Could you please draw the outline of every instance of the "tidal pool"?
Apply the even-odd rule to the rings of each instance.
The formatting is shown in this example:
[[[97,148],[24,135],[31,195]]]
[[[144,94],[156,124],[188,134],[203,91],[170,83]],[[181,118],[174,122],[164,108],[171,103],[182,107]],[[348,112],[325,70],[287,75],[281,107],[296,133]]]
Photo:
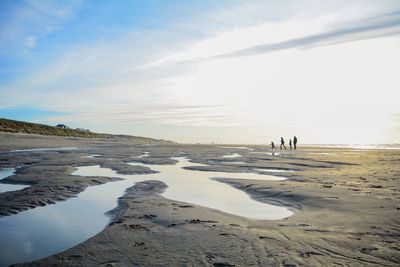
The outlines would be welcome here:
[[[26,187],[29,187],[29,185],[11,184],[7,183],[3,183],[1,180],[10,176],[14,174],[15,173],[15,169],[13,168],[6,168],[8,169],[4,169],[0,170],[0,193],[11,191],[15,191],[20,190]]]
[[[9,151],[14,153],[17,152],[38,152],[55,151],[63,151],[78,150],[78,147],[57,147],[55,148],[41,148],[23,149],[13,150]]]
[[[174,165],[148,165],[136,163],[129,164],[147,166],[160,173],[139,175],[121,175],[110,169],[93,166],[80,167],[72,174],[87,176],[105,176],[122,178],[125,180],[90,187],[76,197],[63,202],[22,212],[16,215],[3,217],[0,218],[0,266],[7,266],[14,263],[37,260],[60,252],[79,244],[98,233],[110,222],[105,213],[117,206],[117,198],[122,196],[127,188],[132,186],[137,182],[147,180],[159,180],[165,182],[168,186],[163,196],[170,199],[199,205],[219,210],[224,212],[254,219],[270,220],[281,219],[293,214],[288,208],[261,203],[251,199],[247,194],[224,183],[216,181],[209,178],[221,178],[271,180],[281,180],[285,178],[268,175],[262,175],[250,173],[232,173],[186,170],[182,167],[193,166],[205,166],[201,164],[193,163],[184,158],[176,158],[179,162]]]
[[[243,156],[237,153],[232,153],[234,154],[225,155],[221,157],[226,158],[236,158],[241,157]]]
[[[136,157],[134,158],[142,158],[149,157],[150,156],[150,152],[144,152],[143,154]]]
[[[83,156],[83,158],[92,158],[101,157],[104,155],[96,154],[92,154],[94,155]]]
[[[288,208],[271,205],[253,200],[244,192],[228,185],[224,183],[213,180],[213,178],[249,179],[256,180],[284,180],[285,178],[269,175],[250,173],[233,173],[206,171],[187,170],[183,167],[194,166],[207,166],[203,164],[189,162],[189,160],[184,158],[175,158],[179,162],[174,165],[147,165],[139,163],[128,163],[134,165],[146,166],[158,172],[154,174],[132,175],[125,175],[119,174],[108,168],[102,168],[97,165],[93,166],[79,167],[74,175],[91,176],[100,176],[117,177],[127,179],[124,181],[136,182],[148,180],[161,180],[169,186],[162,195],[169,199],[195,204],[215,209],[232,214],[254,219],[269,220],[281,219],[290,216],[292,213]]]
[[[100,232],[109,222],[109,218],[104,213],[116,207],[118,197],[122,196],[126,188],[132,185],[132,183],[111,182],[106,184],[90,187],[80,194],[76,198],[43,207],[38,207],[34,209],[22,212],[16,215],[0,217],[0,266],[8,266],[11,264],[37,260],[58,253],[74,246],[84,241]]]

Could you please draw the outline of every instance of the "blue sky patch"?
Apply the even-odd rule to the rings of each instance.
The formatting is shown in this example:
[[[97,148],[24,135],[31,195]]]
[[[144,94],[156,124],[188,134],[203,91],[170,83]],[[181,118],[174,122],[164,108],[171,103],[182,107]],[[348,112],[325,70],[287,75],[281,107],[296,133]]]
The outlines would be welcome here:
[[[43,121],[50,117],[67,115],[66,114],[68,113],[47,110],[39,109],[41,108],[27,107],[9,107],[11,108],[6,108],[0,109],[0,118],[4,118],[8,119],[24,121],[33,122],[38,122]]]

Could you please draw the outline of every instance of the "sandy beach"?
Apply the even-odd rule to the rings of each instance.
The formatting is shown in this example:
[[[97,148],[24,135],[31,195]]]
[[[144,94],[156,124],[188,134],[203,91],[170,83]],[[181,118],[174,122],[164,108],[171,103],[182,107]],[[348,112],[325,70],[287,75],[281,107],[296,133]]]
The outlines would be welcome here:
[[[175,157],[186,157],[192,162],[206,165],[186,168],[206,172],[247,173],[269,173],[270,169],[275,170],[274,175],[288,179],[275,181],[241,179],[215,178],[218,182],[227,184],[244,192],[256,201],[290,208],[294,215],[278,220],[254,220],[193,204],[167,199],[160,194],[169,186],[162,181],[154,180],[139,182],[126,190],[125,194],[118,199],[118,205],[108,213],[110,221],[104,230],[80,244],[60,253],[32,262],[15,264],[19,266],[253,266],[394,266],[400,264],[400,150],[301,147],[296,151],[285,150],[280,154],[271,155],[265,146],[247,146],[251,149],[212,145],[190,145],[136,142],[123,138],[93,139],[14,134],[0,134],[0,168],[17,168],[16,173],[2,182],[31,185],[23,190],[0,193],[0,215],[4,217],[71,199],[92,186],[117,181],[122,178],[95,176],[91,177],[72,175],[77,167],[98,165],[103,168],[109,168],[120,174],[152,174],[151,164],[167,165],[176,164]],[[133,160],[151,167],[129,165]],[[30,151],[10,152],[10,150],[34,149]],[[54,148],[39,151],[34,148]],[[63,147],[68,149],[54,150]]]
[[[400,78],[398,67],[400,60],[400,0],[297,1],[239,0],[202,1],[160,0],[96,1],[0,0],[0,267],[19,266],[95,266],[112,267],[139,266],[272,267],[324,266],[400,266]]]

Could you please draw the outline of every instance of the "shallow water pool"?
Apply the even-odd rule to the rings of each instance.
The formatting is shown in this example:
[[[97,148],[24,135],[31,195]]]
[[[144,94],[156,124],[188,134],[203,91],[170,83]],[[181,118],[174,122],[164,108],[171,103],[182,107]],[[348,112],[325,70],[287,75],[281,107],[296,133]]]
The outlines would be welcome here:
[[[234,154],[230,154],[222,156],[224,158],[238,158],[243,156],[237,153],[232,153]]]
[[[280,207],[259,202],[253,200],[245,193],[226,184],[210,179],[211,178],[255,179],[280,180],[285,178],[268,175],[262,175],[251,173],[230,173],[186,170],[182,168],[188,166],[205,166],[201,164],[193,163],[184,158],[176,158],[179,162],[175,165],[146,165],[138,163],[130,163],[134,165],[147,166],[160,173],[139,175],[121,175],[110,169],[97,166],[80,167],[72,174],[87,176],[105,176],[122,178],[125,180],[90,187],[75,198],[44,207],[40,207],[14,215],[0,218],[0,266],[7,266],[14,263],[35,260],[58,253],[74,246],[97,234],[108,224],[109,219],[104,213],[117,206],[117,200],[127,188],[132,186],[137,182],[147,180],[159,180],[164,182],[169,186],[162,195],[169,199],[191,203],[220,210],[229,213],[249,218],[270,220],[279,219],[292,215],[291,211],[284,207]]]
[[[146,166],[158,172],[154,174],[132,175],[127,175],[119,174],[108,168],[102,168],[97,165],[81,167],[74,173],[75,175],[90,176],[96,176],[119,177],[127,180],[118,183],[134,183],[147,180],[161,180],[169,186],[162,195],[169,199],[195,204],[219,210],[236,215],[255,219],[268,220],[281,219],[289,216],[293,213],[284,207],[280,207],[259,202],[252,199],[244,192],[228,185],[209,178],[253,179],[251,180],[284,180],[285,178],[270,175],[266,175],[251,173],[234,173],[188,170],[183,168],[190,166],[207,166],[203,164],[193,163],[184,158],[176,158],[179,162],[174,165],[147,165],[139,163],[128,163],[134,165]],[[109,185],[109,190],[113,190],[113,186]]]
[[[118,197],[122,196],[126,188],[132,185],[118,182],[111,182],[106,184],[90,187],[80,194],[76,198],[43,207],[38,207],[34,209],[22,212],[16,215],[8,216],[0,218],[0,266],[8,266],[15,263],[35,260],[58,253],[74,246],[84,241],[100,232],[109,223],[109,218],[104,213],[116,207]],[[112,188],[110,191],[110,184]]]

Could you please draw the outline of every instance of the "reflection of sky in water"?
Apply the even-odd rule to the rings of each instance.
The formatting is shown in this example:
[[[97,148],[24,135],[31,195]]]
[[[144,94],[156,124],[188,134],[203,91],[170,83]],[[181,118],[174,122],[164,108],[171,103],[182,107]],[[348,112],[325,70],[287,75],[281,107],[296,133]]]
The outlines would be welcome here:
[[[224,158],[235,158],[242,157],[240,154],[236,153],[233,154],[221,156]]]
[[[11,150],[10,152],[31,152],[40,151],[63,151],[76,150],[79,148],[75,147],[58,147],[56,148],[39,148],[25,149]]]
[[[288,209],[254,201],[245,193],[226,184],[210,179],[211,178],[225,178],[242,179],[265,180],[283,180],[284,178],[275,176],[250,173],[230,173],[206,171],[200,171],[186,170],[181,167],[188,166],[205,166],[204,164],[192,163],[185,159],[177,158],[180,162],[175,165],[149,165],[150,168],[159,172],[155,174],[137,175],[124,175],[118,174],[110,169],[94,166],[80,167],[75,174],[86,176],[108,176],[124,178],[136,182],[146,180],[159,180],[165,182],[168,186],[167,190],[162,194],[167,198],[179,201],[187,202],[216,209],[229,213],[241,216],[257,219],[280,219],[291,215],[292,214]],[[147,166],[139,163],[129,163],[133,165]]]
[[[143,154],[136,157],[134,158],[142,158],[149,157],[150,156],[150,152],[143,152],[145,153],[141,153]]]
[[[282,154],[278,152],[265,152],[265,154],[273,156]]]
[[[96,154],[92,154],[94,155],[83,156],[83,158],[91,158],[102,157],[102,155]]]
[[[175,165],[149,165],[150,168],[162,173],[142,175],[120,175],[110,169],[93,166],[81,167],[73,174],[80,175],[121,177],[125,180],[90,187],[77,197],[63,202],[22,212],[16,215],[3,217],[0,220],[0,266],[6,266],[13,263],[35,260],[61,252],[82,242],[98,233],[108,224],[109,220],[103,213],[116,207],[118,197],[122,196],[125,190],[136,182],[146,180],[162,180],[169,186],[163,195],[170,199],[197,204],[203,206],[217,209],[229,213],[251,218],[262,219],[278,219],[286,217],[292,214],[288,209],[254,201],[247,194],[228,185],[208,178],[213,177],[221,177],[246,179],[279,180],[284,178],[267,175],[261,175],[250,173],[231,173],[196,171],[181,169],[185,166],[205,166],[201,164],[192,163],[185,159],[179,158],[179,163]],[[132,165],[145,165],[138,163],[132,163]]]
[[[0,193],[11,191],[15,191],[20,190],[26,187],[29,187],[29,185],[25,185],[9,184],[0,183]],[[1,180],[10,176],[14,174],[15,173],[15,169],[11,168],[6,168],[8,169],[4,169],[0,170],[0,180]]]
[[[37,208],[14,215],[0,218],[0,266],[7,266],[12,263],[36,260],[65,250],[93,236],[102,230],[110,220],[103,214],[107,211],[115,207],[117,202],[117,198],[121,196],[126,188],[133,183],[121,184],[118,182],[112,182],[107,184],[90,187],[82,193],[78,197],[52,205]],[[108,185],[112,185],[110,189]]]

